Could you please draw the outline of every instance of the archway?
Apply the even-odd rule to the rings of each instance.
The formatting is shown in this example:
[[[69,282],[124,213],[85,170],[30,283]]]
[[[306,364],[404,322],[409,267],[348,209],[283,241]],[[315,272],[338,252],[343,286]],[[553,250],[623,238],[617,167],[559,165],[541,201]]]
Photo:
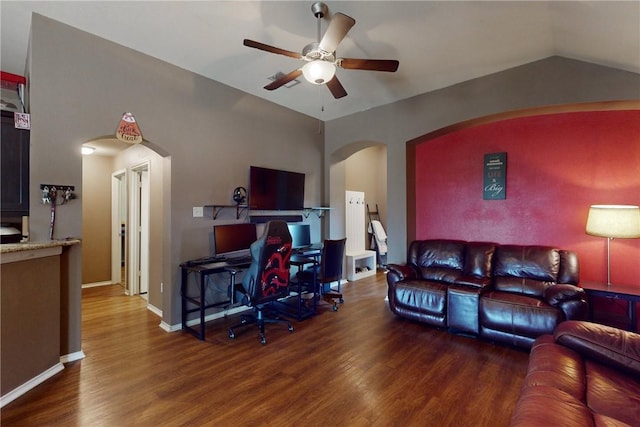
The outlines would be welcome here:
[[[128,144],[114,150],[118,145],[112,136],[96,138],[84,144],[98,147],[94,154],[83,159],[83,278],[82,285],[119,283],[122,277],[117,273],[123,260],[127,266],[135,264],[148,266],[143,273],[144,283],[140,283],[128,294],[139,294],[144,292],[148,282],[147,308],[158,315],[162,316],[163,299],[162,242],[169,231],[165,226],[165,219],[169,216],[164,211],[164,200],[169,196],[164,177],[170,173],[170,159],[165,151],[148,141],[133,146]],[[144,241],[137,239],[133,240],[130,235],[121,236],[121,230],[128,230],[134,212],[139,220],[141,214],[145,217],[143,222],[148,224],[140,236]],[[132,210],[133,194],[139,191],[132,188],[132,183],[147,182],[147,189],[142,193],[146,199],[145,204]],[[100,265],[100,276],[90,276],[84,272],[88,265]],[[100,215],[87,214],[84,203],[92,206],[92,211],[106,212]],[[131,283],[131,273],[124,282]],[[126,253],[125,257],[118,256],[122,250]],[[147,250],[132,251],[133,247]],[[102,146],[105,153],[100,153]]]
[[[343,237],[345,233],[345,190],[360,191],[365,193],[366,202],[372,210],[376,204],[383,221],[386,216],[387,206],[387,148],[386,144],[374,141],[358,141],[342,147],[330,155],[329,174],[330,204],[332,208],[329,227],[329,234],[331,238]],[[371,242],[367,242],[368,247]],[[368,220],[364,222],[368,224]]]

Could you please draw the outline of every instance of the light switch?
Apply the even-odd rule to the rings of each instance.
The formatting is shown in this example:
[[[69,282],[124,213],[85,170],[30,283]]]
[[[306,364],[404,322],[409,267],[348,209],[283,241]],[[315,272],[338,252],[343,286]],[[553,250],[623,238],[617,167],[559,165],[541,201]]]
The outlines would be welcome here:
[[[193,217],[202,217],[204,216],[204,212],[203,207],[193,207]]]

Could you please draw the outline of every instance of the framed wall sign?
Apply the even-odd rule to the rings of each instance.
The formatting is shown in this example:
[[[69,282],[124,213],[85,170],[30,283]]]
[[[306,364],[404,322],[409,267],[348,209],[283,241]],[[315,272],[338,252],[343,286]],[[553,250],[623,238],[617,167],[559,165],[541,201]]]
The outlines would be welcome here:
[[[506,151],[499,153],[484,154],[484,159],[483,200],[502,200],[506,199],[506,177],[507,155]]]

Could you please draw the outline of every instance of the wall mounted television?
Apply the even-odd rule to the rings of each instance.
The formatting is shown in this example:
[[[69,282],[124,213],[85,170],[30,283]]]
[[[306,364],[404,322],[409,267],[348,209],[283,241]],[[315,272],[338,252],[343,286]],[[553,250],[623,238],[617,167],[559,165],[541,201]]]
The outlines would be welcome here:
[[[250,166],[249,193],[249,203],[252,209],[261,210],[303,210],[304,204],[305,174],[301,173],[266,168],[254,166]]]

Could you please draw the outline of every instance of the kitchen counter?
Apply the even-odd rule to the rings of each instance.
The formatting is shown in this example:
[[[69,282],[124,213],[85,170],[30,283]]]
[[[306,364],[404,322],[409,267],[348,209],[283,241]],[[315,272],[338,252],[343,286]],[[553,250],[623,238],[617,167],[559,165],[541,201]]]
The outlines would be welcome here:
[[[0,263],[4,264],[38,258],[61,254],[63,247],[71,246],[82,242],[78,239],[65,239],[63,240],[57,240],[37,242],[16,243],[0,244]]]
[[[49,248],[56,247],[69,246],[80,243],[80,239],[65,239],[63,240],[55,240],[39,242],[14,243],[0,244],[0,254],[33,250]]]
[[[1,257],[0,282],[1,286],[0,301],[1,332],[0,337],[0,367],[2,374],[0,381],[0,408],[65,368],[61,361],[61,344],[67,333],[67,321],[63,314],[67,312],[68,279],[66,275],[68,268],[67,252],[74,246],[82,242],[78,239],[36,242],[0,244]]]

